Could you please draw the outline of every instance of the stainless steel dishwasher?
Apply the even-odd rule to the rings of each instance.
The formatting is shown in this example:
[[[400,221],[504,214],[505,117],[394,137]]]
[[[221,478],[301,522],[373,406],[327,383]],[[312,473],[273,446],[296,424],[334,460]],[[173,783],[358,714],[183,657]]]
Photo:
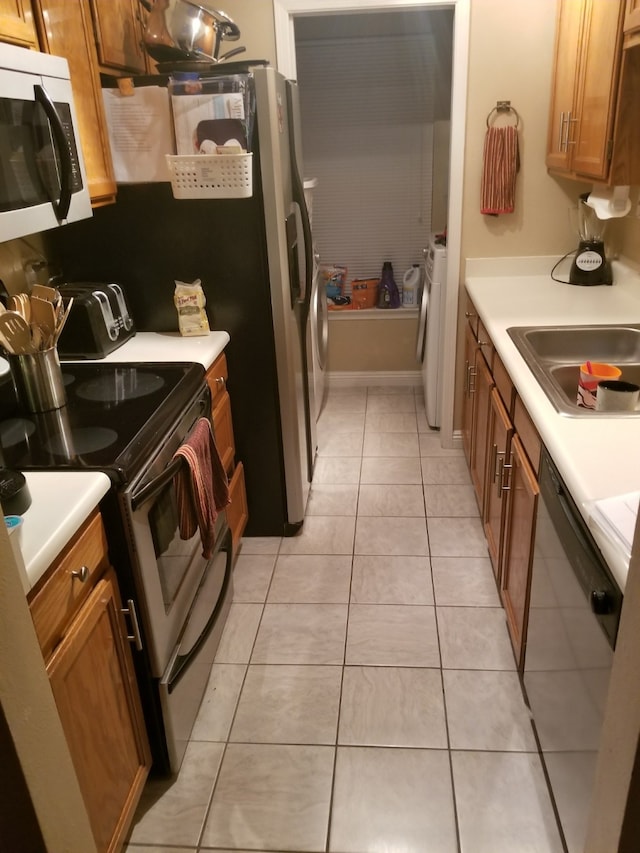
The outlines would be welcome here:
[[[568,492],[547,451],[543,449],[539,478],[540,494],[534,553],[526,655],[523,680],[548,781],[567,848],[572,853],[583,853],[598,749],[615,643],[623,597],[576,506]]]

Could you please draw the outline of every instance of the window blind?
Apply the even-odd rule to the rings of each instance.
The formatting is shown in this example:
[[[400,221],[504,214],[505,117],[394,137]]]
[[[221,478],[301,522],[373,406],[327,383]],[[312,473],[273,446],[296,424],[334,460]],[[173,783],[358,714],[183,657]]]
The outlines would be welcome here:
[[[433,160],[434,84],[436,66],[433,39],[429,34],[359,39],[338,39],[298,43],[297,50],[298,77],[303,134],[304,177],[319,179],[313,198],[313,235],[323,264],[342,264],[348,267],[348,279],[379,277],[384,260],[393,264],[396,281],[400,286],[403,270],[420,261],[430,233]]]

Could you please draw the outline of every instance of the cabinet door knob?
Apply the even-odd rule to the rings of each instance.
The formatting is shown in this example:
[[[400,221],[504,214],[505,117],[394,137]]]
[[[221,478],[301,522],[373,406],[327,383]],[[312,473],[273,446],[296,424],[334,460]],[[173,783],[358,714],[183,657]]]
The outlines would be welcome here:
[[[90,571],[86,565],[82,565],[80,569],[71,571],[72,578],[76,578],[83,583],[87,581],[89,577]]]
[[[215,382],[218,389],[224,390],[225,386],[225,381],[224,377],[216,377]]]

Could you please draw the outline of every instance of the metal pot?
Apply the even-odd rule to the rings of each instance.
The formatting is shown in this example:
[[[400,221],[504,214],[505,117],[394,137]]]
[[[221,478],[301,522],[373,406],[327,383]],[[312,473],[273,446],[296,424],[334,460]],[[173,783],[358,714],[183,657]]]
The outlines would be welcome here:
[[[223,12],[217,11],[188,0],[139,0],[140,4],[149,12],[144,33],[144,46],[151,57],[158,62],[205,60],[216,63],[244,51],[244,46],[218,56],[222,40],[236,41],[240,36],[239,27]]]

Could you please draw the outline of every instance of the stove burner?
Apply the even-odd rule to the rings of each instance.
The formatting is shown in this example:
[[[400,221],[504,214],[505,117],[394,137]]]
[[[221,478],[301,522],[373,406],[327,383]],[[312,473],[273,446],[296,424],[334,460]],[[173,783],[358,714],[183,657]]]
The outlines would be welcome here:
[[[88,400],[106,403],[118,403],[122,401],[149,395],[163,387],[165,381],[161,376],[139,371],[135,368],[116,369],[114,374],[97,377],[83,382],[77,387],[76,392],[78,397]]]
[[[115,430],[99,427],[89,427],[87,428],[77,428],[70,432],[61,432],[48,438],[45,442],[45,448],[54,455],[70,459],[77,455],[98,451],[115,443],[118,438],[118,434]]]
[[[11,418],[0,422],[0,444],[6,448],[15,446],[28,439],[35,432],[36,428],[35,424],[31,421],[25,418]]]

